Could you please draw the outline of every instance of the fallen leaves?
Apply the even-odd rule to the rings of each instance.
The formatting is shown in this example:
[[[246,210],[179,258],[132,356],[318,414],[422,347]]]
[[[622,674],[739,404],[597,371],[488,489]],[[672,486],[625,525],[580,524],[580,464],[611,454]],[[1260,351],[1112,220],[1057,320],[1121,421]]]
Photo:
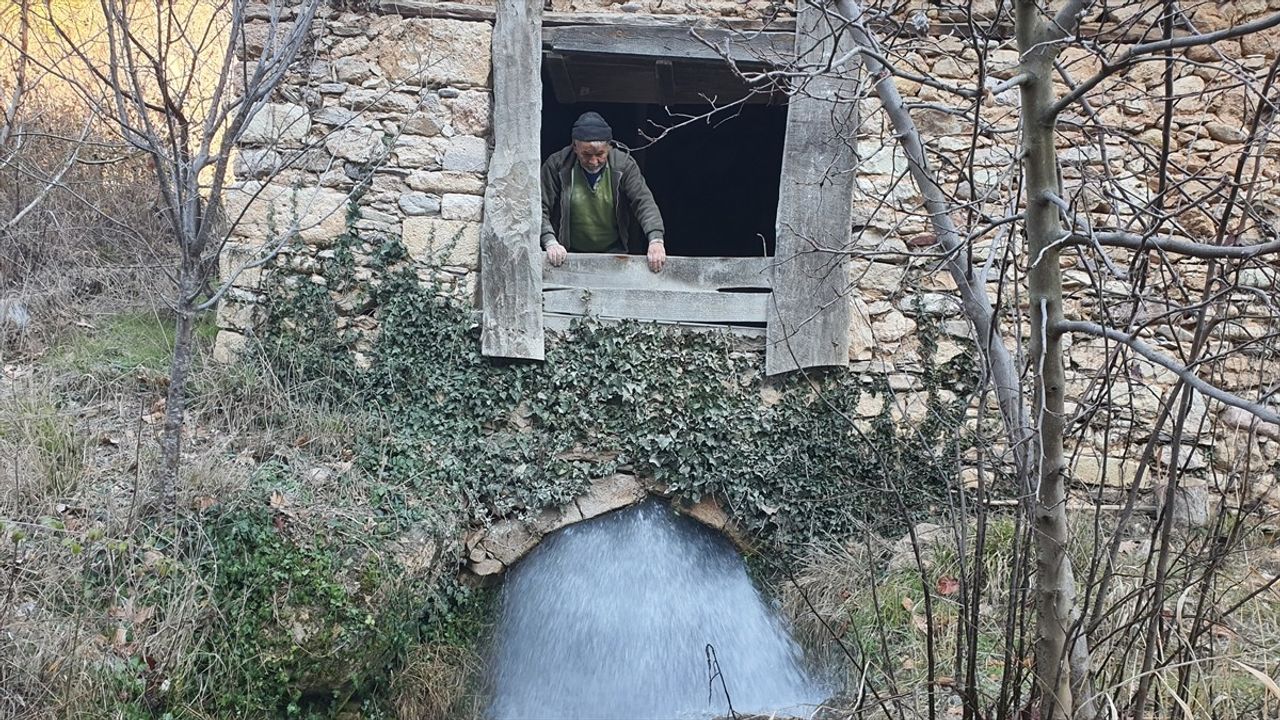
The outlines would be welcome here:
[[[960,583],[958,579],[948,576],[943,576],[938,578],[936,585],[936,589],[939,595],[946,596],[950,596],[956,594],[960,588]]]

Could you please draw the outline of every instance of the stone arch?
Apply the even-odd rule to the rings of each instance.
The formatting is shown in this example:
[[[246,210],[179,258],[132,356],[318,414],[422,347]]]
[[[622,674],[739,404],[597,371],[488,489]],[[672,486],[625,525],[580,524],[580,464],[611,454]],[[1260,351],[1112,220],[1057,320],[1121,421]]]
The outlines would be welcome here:
[[[714,497],[706,496],[696,503],[684,503],[673,500],[672,495],[665,487],[642,479],[631,473],[621,472],[592,481],[587,491],[561,507],[544,509],[529,519],[506,518],[487,527],[470,532],[465,541],[465,565],[463,573],[470,580],[484,583],[494,581],[552,533],[563,528],[613,511],[632,506],[654,497],[670,500],[673,509],[727,537],[742,553],[752,550],[750,540]]]

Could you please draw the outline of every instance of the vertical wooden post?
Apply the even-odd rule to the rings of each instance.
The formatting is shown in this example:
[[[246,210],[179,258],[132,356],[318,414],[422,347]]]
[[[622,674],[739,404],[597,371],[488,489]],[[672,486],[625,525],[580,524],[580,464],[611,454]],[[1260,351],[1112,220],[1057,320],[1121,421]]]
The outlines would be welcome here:
[[[801,0],[794,47],[799,69],[811,68],[815,75],[793,95],[789,103],[777,220],[777,242],[767,334],[766,371],[769,376],[807,367],[848,365],[850,311],[847,248],[851,236],[857,122],[857,72],[848,60],[844,67],[828,68],[829,63],[846,56],[854,44],[837,13],[824,11],[826,0]]]
[[[540,0],[497,0],[495,25],[492,37],[494,151],[490,164],[485,195],[480,254],[482,318],[481,349],[485,356],[541,360],[545,357],[542,305],[541,201],[539,184],[541,112],[541,36],[542,6]]]

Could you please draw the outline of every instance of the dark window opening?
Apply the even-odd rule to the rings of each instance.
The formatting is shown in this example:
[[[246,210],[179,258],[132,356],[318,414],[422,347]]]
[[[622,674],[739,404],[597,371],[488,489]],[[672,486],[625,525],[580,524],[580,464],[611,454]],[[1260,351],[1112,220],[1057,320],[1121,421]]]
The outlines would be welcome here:
[[[689,117],[705,115],[715,107],[705,98],[714,98],[719,106],[744,95],[747,89],[724,62],[671,60],[660,58],[617,58],[604,55],[547,53],[543,65],[543,108],[541,150],[543,159],[569,144],[571,123],[584,111],[597,111],[612,125],[615,141],[631,149],[663,215],[668,255],[696,256],[758,256],[775,254],[776,218],[787,110],[782,97],[762,95],[671,130],[655,142],[649,139]],[[644,240],[633,239],[631,253],[644,254]]]

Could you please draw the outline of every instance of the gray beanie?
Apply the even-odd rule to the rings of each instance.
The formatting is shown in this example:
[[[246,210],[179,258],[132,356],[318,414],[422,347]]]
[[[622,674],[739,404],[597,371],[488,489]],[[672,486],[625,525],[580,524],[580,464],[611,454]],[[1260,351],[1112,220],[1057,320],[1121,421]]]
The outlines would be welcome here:
[[[608,141],[612,140],[612,129],[602,116],[592,110],[582,114],[575,122],[572,127],[572,140],[587,142]]]

